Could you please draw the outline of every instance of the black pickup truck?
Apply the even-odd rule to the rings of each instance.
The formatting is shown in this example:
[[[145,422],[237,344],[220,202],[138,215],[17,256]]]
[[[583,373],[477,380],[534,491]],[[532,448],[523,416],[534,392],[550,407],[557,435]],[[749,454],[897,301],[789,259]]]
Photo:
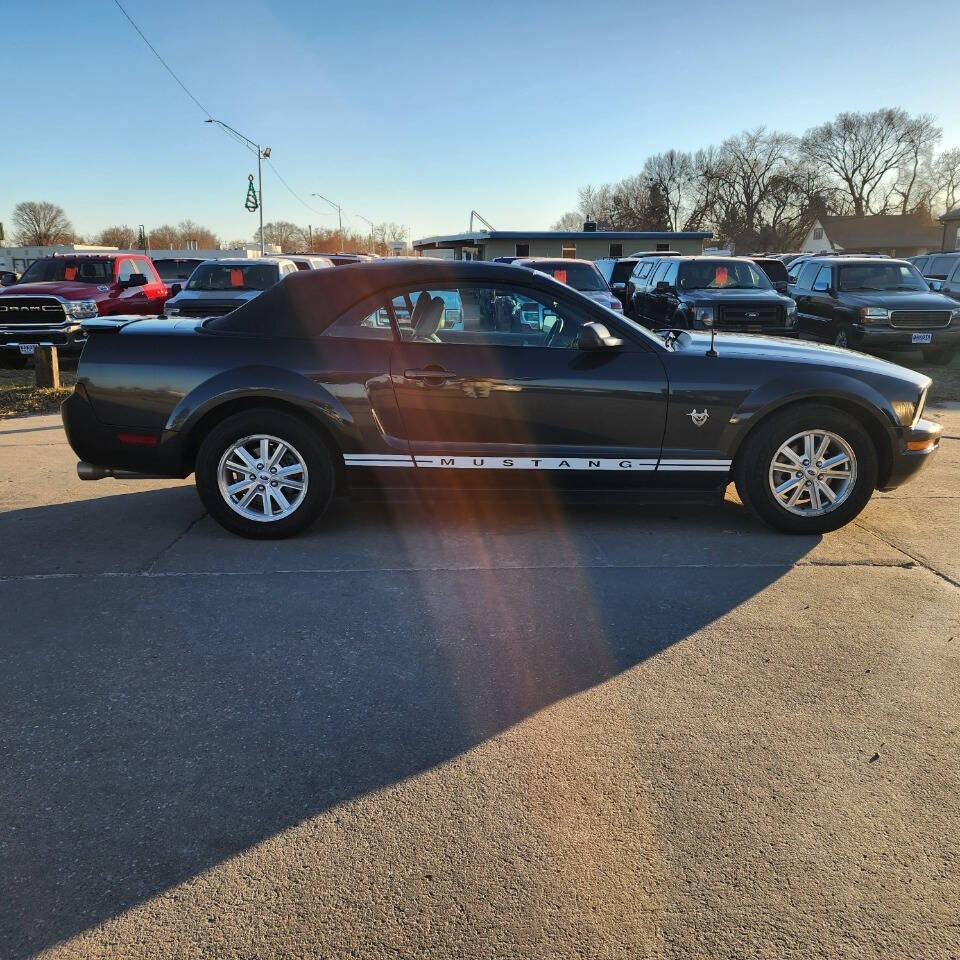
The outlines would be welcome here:
[[[843,257],[810,258],[802,267],[792,288],[798,311],[798,331],[840,346],[863,350],[920,348],[927,363],[948,364],[960,344],[960,303],[932,289],[913,264],[905,260]]]
[[[672,257],[660,261],[651,274],[641,279],[636,271],[630,279],[628,298],[630,317],[652,329],[674,328],[699,329],[713,326],[719,331],[793,335],[796,322],[796,304],[791,298],[778,293],[765,273],[749,259],[729,257]]]

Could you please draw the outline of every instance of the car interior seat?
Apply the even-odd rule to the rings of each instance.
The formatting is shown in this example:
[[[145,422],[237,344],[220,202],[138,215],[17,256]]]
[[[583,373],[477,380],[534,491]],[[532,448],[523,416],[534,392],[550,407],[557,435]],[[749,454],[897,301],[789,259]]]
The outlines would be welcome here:
[[[418,341],[440,342],[437,334],[444,317],[445,304],[442,298],[436,296],[431,299],[414,329],[414,339]]]

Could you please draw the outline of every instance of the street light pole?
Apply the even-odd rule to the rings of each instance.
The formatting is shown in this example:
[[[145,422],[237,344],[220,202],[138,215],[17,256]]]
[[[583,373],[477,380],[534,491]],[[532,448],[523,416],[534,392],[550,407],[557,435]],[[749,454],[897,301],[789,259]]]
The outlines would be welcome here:
[[[373,222],[364,216],[357,213],[356,216],[368,223],[370,227],[371,245],[371,254],[375,253],[374,228]]]
[[[252,150],[256,152],[258,159],[258,206],[260,227],[259,231],[260,255],[264,256],[263,208],[262,199],[262,159],[268,159],[271,155],[271,147],[261,148],[260,144],[254,142],[229,125],[222,121],[214,118],[208,118],[204,122],[217,124],[231,133],[242,141]]]
[[[313,193],[310,195],[317,197],[329,204],[336,209],[338,213],[339,231],[340,252],[343,252],[342,213],[342,207],[338,204],[318,193]]]

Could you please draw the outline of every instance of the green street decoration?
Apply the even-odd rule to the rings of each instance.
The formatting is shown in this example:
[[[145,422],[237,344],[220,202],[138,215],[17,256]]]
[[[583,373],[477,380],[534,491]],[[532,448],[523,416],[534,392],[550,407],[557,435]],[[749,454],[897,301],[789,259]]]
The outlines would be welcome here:
[[[249,212],[255,212],[259,206],[259,202],[256,191],[253,184],[254,178],[251,173],[248,177],[248,189],[246,197],[245,206]]]

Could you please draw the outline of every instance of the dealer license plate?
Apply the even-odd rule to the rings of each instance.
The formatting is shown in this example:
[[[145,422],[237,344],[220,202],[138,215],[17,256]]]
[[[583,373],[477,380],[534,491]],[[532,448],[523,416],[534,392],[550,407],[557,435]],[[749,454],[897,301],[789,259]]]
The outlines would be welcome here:
[[[916,332],[912,334],[911,341],[912,344],[928,344],[932,342],[932,334],[928,332],[925,333],[921,332]]]
[[[19,352],[24,355],[34,355],[36,350],[36,344],[19,344]]]

